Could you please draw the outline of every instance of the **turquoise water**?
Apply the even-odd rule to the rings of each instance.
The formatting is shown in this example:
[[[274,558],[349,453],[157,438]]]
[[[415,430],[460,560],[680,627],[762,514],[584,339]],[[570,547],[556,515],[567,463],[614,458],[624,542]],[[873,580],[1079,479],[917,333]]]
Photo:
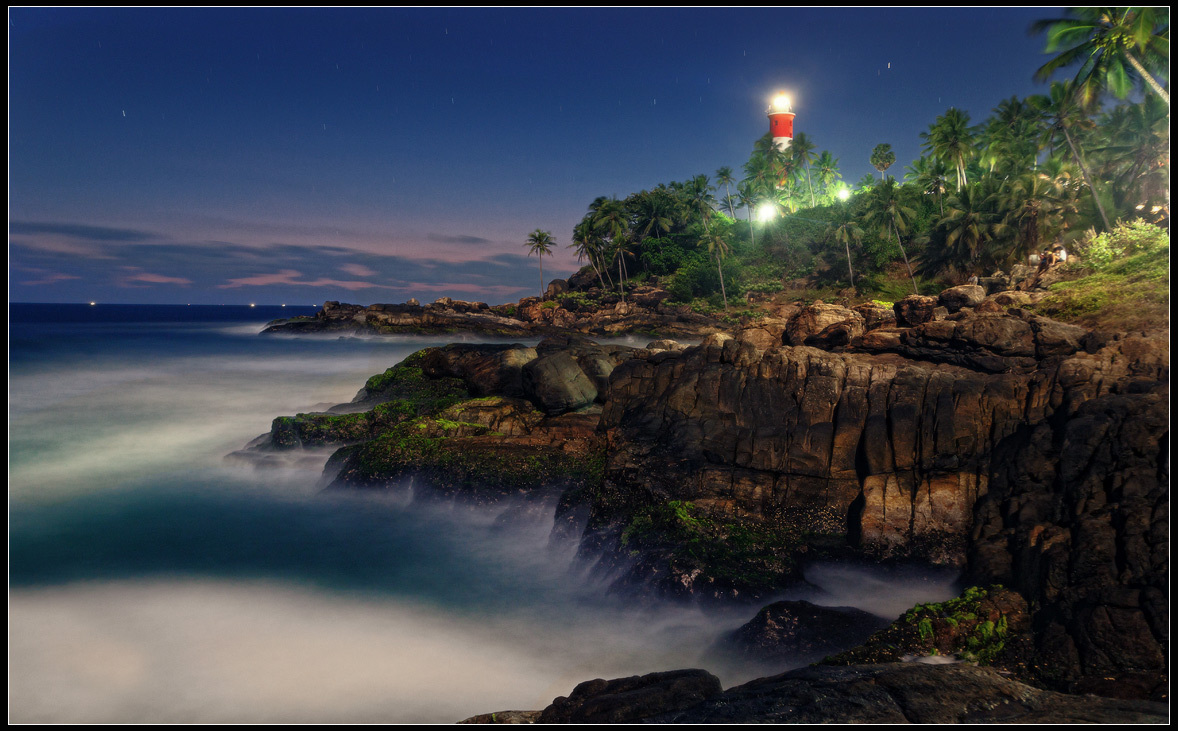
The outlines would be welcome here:
[[[424,338],[259,337],[265,321],[311,308],[13,306],[10,333],[10,697],[12,721],[149,722],[455,721],[478,712],[542,707],[583,680],[702,665],[718,635],[751,618],[755,607],[710,614],[680,606],[627,607],[573,562],[574,546],[549,544],[554,497],[485,509],[416,499],[412,484],[371,491],[323,490],[320,475],[326,452],[268,470],[224,458],[269,427],[272,417],[349,401],[367,377],[440,340]],[[831,575],[862,593],[861,604],[886,595],[897,604],[946,597],[950,577],[864,589],[863,582]],[[759,670],[706,663],[728,683],[752,678]]]

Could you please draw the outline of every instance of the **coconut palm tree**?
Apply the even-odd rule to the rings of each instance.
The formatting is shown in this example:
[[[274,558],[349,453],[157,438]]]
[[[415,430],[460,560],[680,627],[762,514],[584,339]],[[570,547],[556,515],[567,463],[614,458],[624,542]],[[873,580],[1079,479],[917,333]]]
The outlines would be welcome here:
[[[1043,140],[1054,147],[1060,135],[1065,139],[1089,189],[1107,231],[1111,229],[1108,218],[1082,158],[1078,145],[1071,132],[1078,127],[1091,127],[1092,123],[1085,113],[1071,83],[1052,82],[1048,95],[1039,95],[1031,97],[1029,101],[1042,113],[1047,121]]]
[[[731,186],[736,183],[731,167],[725,166],[717,170],[716,177],[717,186],[721,185],[725,186],[726,192],[725,202],[728,213],[731,218],[735,218],[735,212],[731,190]]]
[[[986,244],[1005,232],[1001,227],[1001,217],[993,212],[989,199],[989,193],[982,181],[960,187],[948,200],[948,211],[940,224],[944,237],[944,245],[950,260],[956,265],[965,264],[967,270],[976,270]]]
[[[588,259],[596,274],[598,275],[602,290],[607,289],[603,276],[604,242],[593,228],[592,220],[587,217],[574,227],[572,247],[580,260]]]
[[[914,288],[914,293],[919,294],[918,288],[913,271],[900,237],[900,233],[906,233],[910,223],[915,217],[916,213],[912,208],[904,206],[900,198],[900,191],[894,179],[889,179],[875,186],[870,195],[865,221],[884,233],[890,230],[894,235],[900,249]]]
[[[815,207],[816,205],[810,172],[810,163],[815,159],[814,150],[817,148],[805,133],[800,132],[794,136],[790,149],[795,160],[803,165],[806,171],[807,184],[810,196],[811,203],[811,207]]]
[[[528,236],[525,244],[529,249],[529,255],[537,254],[540,265],[540,293],[541,299],[544,295],[543,275],[542,266],[542,259],[544,255],[551,255],[552,249],[555,243],[550,232],[543,231],[538,228]]]
[[[999,190],[994,199],[995,213],[1001,217],[1001,223],[1014,235],[1014,243],[998,263],[1005,266],[1021,258],[1027,253],[1040,251],[1040,241],[1051,239],[1063,223],[1062,181],[1057,181],[1042,173],[1030,172],[1011,180]]]
[[[718,231],[714,231],[706,234],[704,238],[707,246],[708,253],[715,257],[716,264],[720,279],[721,289],[725,310],[728,309],[725,286],[721,264],[722,260],[726,257],[729,251],[729,247],[722,234]]]
[[[834,240],[844,244],[846,253],[850,282],[850,286],[854,288],[854,277],[851,259],[850,244],[853,240],[856,244],[861,242],[864,231],[850,215],[845,203],[840,206],[842,213],[837,225],[832,222],[829,229]]]
[[[913,183],[921,189],[922,193],[936,195],[941,216],[945,215],[944,211],[943,196],[945,192],[948,173],[945,164],[935,158],[927,157],[920,157],[906,168],[905,181]]]
[[[1168,64],[1168,7],[1075,7],[1068,10],[1069,17],[1040,20],[1031,26],[1032,33],[1047,31],[1047,53],[1053,53],[1063,47],[1063,51],[1035,72],[1035,80],[1047,81],[1056,70],[1081,62],[1074,81],[1079,100],[1086,106],[1094,102],[1101,92],[1107,89],[1123,100],[1132,89],[1135,74],[1169,106],[1168,93],[1146,67],[1159,68],[1164,72]]]
[[[751,244],[755,247],[755,233],[751,218],[752,211],[759,199],[759,195],[756,191],[755,186],[748,180],[744,180],[738,186],[738,200],[745,209],[749,227]]]
[[[593,227],[599,234],[608,239],[610,252],[618,259],[618,283],[621,296],[624,302],[624,260],[627,253],[628,235],[630,228],[630,220],[624,204],[615,198],[609,198],[601,201],[593,217]]]
[[[842,177],[838,165],[838,159],[834,158],[830,152],[824,150],[815,163],[820,183],[823,188],[823,194],[828,197],[832,194],[830,189],[834,182]]]
[[[710,218],[714,210],[715,199],[713,195],[709,180],[706,175],[700,174],[689,180],[685,189],[685,195],[694,210],[698,211],[707,232]]]
[[[926,133],[921,133],[921,137],[925,140],[923,147],[925,154],[932,154],[948,166],[952,165],[957,170],[957,187],[963,187],[966,182],[966,163],[974,154],[975,130],[969,126],[969,114],[951,107],[944,115],[939,116]]]

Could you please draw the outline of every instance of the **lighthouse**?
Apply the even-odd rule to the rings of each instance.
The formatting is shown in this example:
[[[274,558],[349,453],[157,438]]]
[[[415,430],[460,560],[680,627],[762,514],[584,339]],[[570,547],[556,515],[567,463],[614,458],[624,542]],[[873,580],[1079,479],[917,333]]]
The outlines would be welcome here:
[[[770,131],[774,144],[779,150],[784,151],[788,149],[793,137],[793,122],[795,115],[791,110],[790,98],[781,92],[773,99],[767,112],[770,123]]]

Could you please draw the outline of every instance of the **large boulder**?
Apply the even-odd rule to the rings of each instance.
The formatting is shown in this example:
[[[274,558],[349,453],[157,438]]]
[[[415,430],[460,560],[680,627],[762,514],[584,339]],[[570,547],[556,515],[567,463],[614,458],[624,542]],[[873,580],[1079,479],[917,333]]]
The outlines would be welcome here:
[[[938,298],[912,294],[893,304],[897,324],[901,326],[915,326],[934,320],[934,311],[938,306]]]
[[[862,334],[864,327],[862,315],[848,308],[837,305],[823,303],[819,301],[798,311],[789,319],[784,335],[786,344],[800,345],[806,342],[809,337],[820,335],[833,325],[854,333],[851,337]]]
[[[597,398],[598,390],[593,381],[582,369],[575,358],[566,352],[558,352],[529,361],[522,369],[522,382],[524,394],[548,415],[560,414],[590,405]]]
[[[429,352],[423,360],[422,369],[427,376],[436,377],[447,376],[461,378],[473,394],[480,396],[493,395],[524,396],[522,373],[523,366],[537,358],[537,349],[521,345],[453,344]]]
[[[546,289],[545,299],[551,299],[559,295],[570,291],[569,283],[566,280],[557,278],[550,281]]]
[[[941,292],[938,298],[939,304],[947,309],[949,313],[954,313],[965,307],[975,307],[986,298],[986,289],[980,286],[967,284],[950,288]]]

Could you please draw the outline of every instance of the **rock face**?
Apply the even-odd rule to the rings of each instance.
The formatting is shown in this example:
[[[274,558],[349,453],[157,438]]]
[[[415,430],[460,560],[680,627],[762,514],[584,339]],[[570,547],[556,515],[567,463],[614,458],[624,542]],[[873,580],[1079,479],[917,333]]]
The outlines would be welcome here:
[[[1083,692],[1124,693],[1164,698],[1168,665],[1168,494],[1169,478],[1168,389],[1146,382],[1124,384],[1129,392],[1104,395],[1059,413],[1056,418],[1023,429],[998,449],[990,492],[978,504],[970,558],[970,573],[1017,588],[1031,602],[1038,630],[1031,665],[1038,680],[1059,688]]]

